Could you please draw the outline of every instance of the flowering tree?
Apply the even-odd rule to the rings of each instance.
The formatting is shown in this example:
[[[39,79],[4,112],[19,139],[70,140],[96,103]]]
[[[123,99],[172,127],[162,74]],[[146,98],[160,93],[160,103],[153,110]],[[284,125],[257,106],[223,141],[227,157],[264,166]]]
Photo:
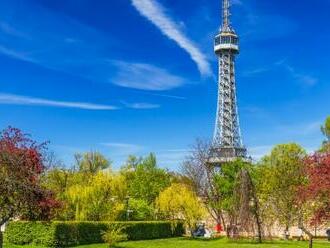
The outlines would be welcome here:
[[[205,217],[206,211],[204,208],[203,203],[201,203],[196,194],[192,191],[185,185],[176,183],[173,184],[160,193],[156,203],[161,213],[165,215],[168,219],[172,220],[183,219],[185,222],[192,236],[196,223],[201,220]]]
[[[32,140],[18,129],[10,127],[0,132],[0,220],[0,226],[7,222],[12,218],[18,217],[48,219],[50,216],[52,208],[59,204],[53,198],[51,193],[43,188],[40,184],[40,178],[45,169],[43,155],[45,148],[45,143],[39,144]],[[2,235],[0,231],[0,248],[2,247]]]
[[[325,153],[317,153],[311,156],[306,159],[306,174],[308,179],[308,183],[301,189],[300,199],[306,202],[311,202],[315,207],[313,213],[312,222],[316,224],[319,223],[330,222],[330,152]]]

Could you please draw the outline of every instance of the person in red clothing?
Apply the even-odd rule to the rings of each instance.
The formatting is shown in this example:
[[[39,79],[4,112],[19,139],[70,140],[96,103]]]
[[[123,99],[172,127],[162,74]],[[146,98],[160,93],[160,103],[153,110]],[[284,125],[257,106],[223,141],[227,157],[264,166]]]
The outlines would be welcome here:
[[[218,233],[221,233],[219,232],[223,231],[221,224],[217,224],[215,227],[215,231]]]

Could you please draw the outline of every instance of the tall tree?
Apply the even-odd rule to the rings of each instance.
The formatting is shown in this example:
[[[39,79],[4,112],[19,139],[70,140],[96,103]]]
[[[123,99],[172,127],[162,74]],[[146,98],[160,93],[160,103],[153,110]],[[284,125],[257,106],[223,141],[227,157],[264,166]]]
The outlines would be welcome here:
[[[258,171],[259,177],[258,185],[259,197],[261,198],[263,211],[265,220],[270,216],[274,216],[279,223],[284,225],[287,231],[298,219],[300,210],[297,205],[297,196],[299,188],[305,180],[303,161],[306,155],[306,153],[303,148],[296,144],[291,143],[289,144],[284,144],[278,145],[272,150],[270,155],[264,157],[258,166],[259,170]]]
[[[80,172],[85,172],[94,174],[101,170],[107,169],[111,166],[111,162],[102,155],[101,153],[97,152],[88,152],[81,154],[77,154],[75,155],[76,163],[77,166]]]
[[[239,205],[239,222],[242,228],[243,228],[248,232],[250,232],[252,227],[256,226],[257,232],[258,242],[261,243],[262,241],[263,231],[261,218],[260,211],[260,205],[259,200],[256,193],[255,183],[251,176],[251,174],[249,170],[245,168],[242,168],[238,176],[238,187],[235,191],[235,194],[238,194],[239,201],[237,202]]]
[[[207,209],[209,213],[217,224],[221,224],[225,225],[224,221],[222,208],[221,197],[219,189],[216,185],[215,179],[215,175],[218,171],[212,166],[210,166],[208,162],[210,157],[211,147],[211,142],[205,141],[206,140],[197,139],[195,143],[192,147],[190,152],[183,163],[181,169],[182,174],[189,179],[192,183],[194,190],[198,195],[204,202]]]
[[[154,202],[154,201],[161,191],[170,185],[170,175],[167,170],[159,168],[157,164],[156,158],[154,154],[150,154],[150,155],[143,159],[142,159],[140,163],[133,167],[128,170],[126,166],[121,172],[125,177],[128,185],[128,193],[130,197],[137,199],[141,199],[147,201],[149,204]]]
[[[221,210],[226,214],[227,223],[226,227],[227,235],[231,237],[236,237],[239,233],[239,226],[244,227],[246,231],[250,231],[246,222],[249,220],[252,226],[255,222],[252,218],[256,217],[257,222],[259,222],[259,212],[256,195],[254,192],[254,184],[250,175],[250,171],[252,171],[252,164],[246,162],[241,160],[234,161],[223,164],[218,172],[214,175],[215,183],[218,192],[221,200],[220,203]]]
[[[330,223],[330,152],[326,153],[316,153],[308,157],[305,161],[306,166],[305,168],[305,172],[307,176],[307,183],[301,187],[301,191],[299,197],[302,201],[306,201],[312,206],[314,205],[312,217],[312,222],[316,224],[326,223]]]
[[[19,129],[9,127],[0,133],[0,219],[0,226],[10,220],[11,218],[24,216],[26,217],[48,219],[50,216],[52,208],[59,204],[53,198],[51,192],[43,188],[40,183],[41,176],[45,169],[43,154],[47,144],[40,144],[30,139],[28,135],[23,134]],[[0,247],[2,247],[2,234],[0,231]]]
[[[324,135],[326,136],[327,140],[327,142],[330,142],[330,116],[328,117],[327,118],[324,124],[324,125],[321,126],[321,130]]]

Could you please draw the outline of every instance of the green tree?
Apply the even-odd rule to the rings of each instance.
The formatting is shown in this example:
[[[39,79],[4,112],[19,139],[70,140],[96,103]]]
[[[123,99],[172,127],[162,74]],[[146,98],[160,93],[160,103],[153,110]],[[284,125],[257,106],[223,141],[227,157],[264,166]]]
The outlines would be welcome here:
[[[168,219],[172,220],[183,219],[191,232],[191,235],[198,221],[202,220],[206,214],[206,210],[203,203],[199,201],[197,195],[192,191],[184,184],[173,184],[162,192],[161,192],[157,200],[157,204],[159,211],[165,215]]]
[[[306,155],[305,150],[300,146],[294,143],[284,144],[278,145],[272,150],[270,155],[265,156],[261,161],[258,167],[258,193],[261,200],[263,216],[266,222],[268,217],[272,223],[276,219],[279,223],[284,225],[287,231],[298,220],[299,216],[300,210],[297,204],[297,196],[299,188],[305,181],[303,161]]]
[[[327,118],[324,124],[324,125],[321,126],[321,130],[324,135],[326,136],[327,140],[327,142],[330,142],[330,116],[328,117]]]
[[[145,200],[139,199],[129,199],[129,209],[131,212],[129,216],[129,220],[136,221],[154,220],[154,215],[155,211],[154,207]]]
[[[220,199],[221,199],[219,203],[222,211],[226,213],[227,219],[226,231],[228,236],[234,236],[238,235],[238,228],[237,228],[240,218],[240,199],[241,195],[239,191],[241,181],[240,178],[241,173],[243,170],[248,171],[252,171],[252,164],[240,160],[235,161],[226,163],[221,166],[221,169],[218,173],[214,174],[214,178],[215,186],[219,195]]]
[[[170,185],[170,176],[167,170],[159,168],[157,165],[155,154],[151,154],[145,158],[141,160],[141,162],[134,167],[133,167],[128,170],[126,166],[121,170],[121,174],[125,176],[128,188],[128,193],[131,198],[138,199],[146,200],[149,204],[153,203],[156,198],[162,190]]]
[[[118,192],[118,188],[121,191],[125,191],[125,185],[115,185],[120,182],[117,177],[107,172],[99,172],[92,176],[89,180],[82,184],[77,184],[73,185],[68,188],[66,197],[69,205],[74,206],[75,214],[75,220],[87,220],[91,221],[112,220],[116,220],[120,212],[123,211],[124,207],[123,201],[119,198],[126,193]]]
[[[102,155],[101,153],[97,152],[85,152],[87,153],[79,154],[79,153],[75,155],[76,162],[77,168],[78,166],[79,171],[89,173],[96,173],[101,170],[107,169],[111,166],[111,162]]]
[[[321,126],[321,130],[325,137],[326,137],[326,141],[324,141],[320,150],[320,152],[326,152],[330,151],[330,115],[326,120],[324,124],[324,125]]]

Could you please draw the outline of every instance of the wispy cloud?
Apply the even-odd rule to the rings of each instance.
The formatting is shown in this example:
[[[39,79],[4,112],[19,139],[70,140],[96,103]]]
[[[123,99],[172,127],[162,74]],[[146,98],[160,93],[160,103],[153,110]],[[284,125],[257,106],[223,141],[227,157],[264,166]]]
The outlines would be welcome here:
[[[289,65],[285,65],[285,66],[289,73],[290,72],[293,78],[294,78],[301,83],[306,86],[315,86],[313,85],[317,84],[318,80],[317,78],[308,74],[303,73],[299,72],[293,67]]]
[[[126,107],[134,109],[155,109],[160,107],[161,106],[157,104],[145,103],[131,103],[123,102]]]
[[[28,56],[27,53],[18,51],[7,47],[2,45],[0,45],[0,53],[13,58],[24,61],[35,63],[37,63],[38,62],[34,59]]]
[[[188,98],[181,96],[172,95],[164,94],[156,94],[150,93],[150,95],[163,97],[168,98],[170,98],[180,100],[185,100]]]
[[[120,61],[113,61],[112,64],[117,67],[117,72],[113,78],[109,79],[115,84],[124,87],[145,90],[159,91],[168,90],[179,87],[185,83],[184,79],[178,76],[173,75],[166,70],[150,64],[136,63],[131,63]]]
[[[6,34],[20,38],[29,38],[27,37],[29,36],[24,33],[18,30],[6,22],[0,21],[0,32],[6,33]]]
[[[133,5],[139,12],[139,13],[145,17],[161,30],[160,31],[170,39],[175,41],[178,45],[188,53],[193,61],[196,63],[199,70],[202,75],[211,76],[211,69],[210,65],[205,56],[193,42],[182,32],[180,27],[183,26],[179,23],[176,23],[160,3],[155,0],[131,0]]]
[[[272,64],[264,66],[251,69],[244,72],[243,75],[247,77],[252,77],[269,71],[274,70],[280,67],[284,68],[295,80],[302,84],[306,86],[313,86],[318,83],[318,78],[315,77],[310,74],[306,73],[303,73],[294,68],[293,66],[288,63],[286,58],[284,58]]]
[[[105,105],[97,104],[82,102],[74,102],[60,101],[40,98],[36,98],[34,97],[17,95],[0,93],[0,104],[17,105],[25,105],[46,106],[50,107],[67,108],[71,108],[89,110],[114,110],[118,109],[118,107],[110,105]]]

